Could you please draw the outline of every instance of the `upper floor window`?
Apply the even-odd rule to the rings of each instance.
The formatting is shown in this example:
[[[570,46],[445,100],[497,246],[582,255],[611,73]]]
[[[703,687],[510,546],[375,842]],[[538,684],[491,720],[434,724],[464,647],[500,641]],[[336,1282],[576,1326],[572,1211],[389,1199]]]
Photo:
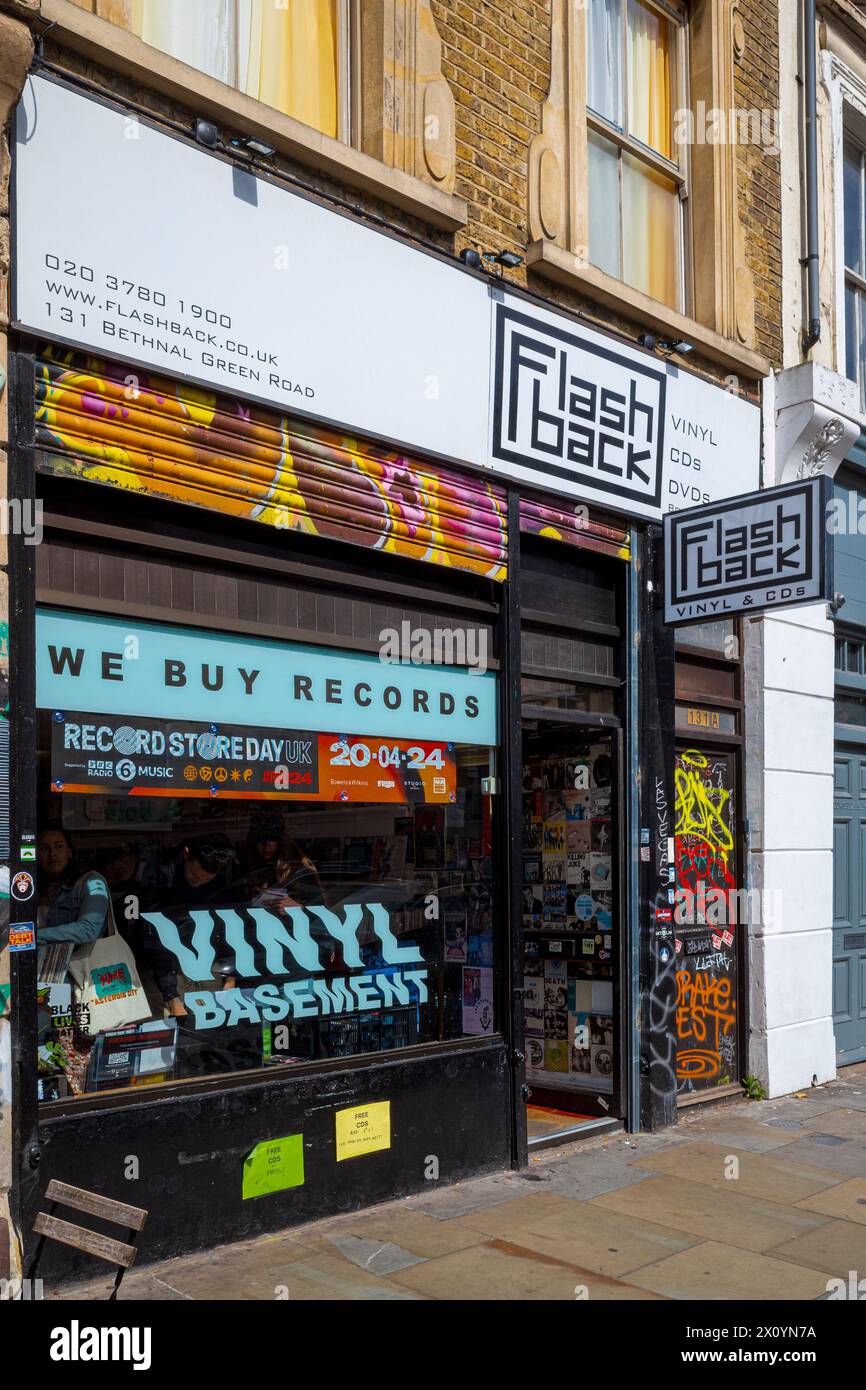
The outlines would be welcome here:
[[[851,140],[846,140],[844,152],[844,228],[846,376],[859,384],[861,409],[866,409],[866,198],[863,191],[866,186],[866,151]]]
[[[686,194],[685,159],[675,140],[675,110],[682,104],[686,57],[684,15],[646,0],[589,0],[586,16],[588,254],[590,261],[602,270],[675,309],[683,309],[685,276],[683,207]]]
[[[182,0],[127,0],[121,8],[121,22],[146,43],[203,72],[332,137],[349,142],[350,0]]]

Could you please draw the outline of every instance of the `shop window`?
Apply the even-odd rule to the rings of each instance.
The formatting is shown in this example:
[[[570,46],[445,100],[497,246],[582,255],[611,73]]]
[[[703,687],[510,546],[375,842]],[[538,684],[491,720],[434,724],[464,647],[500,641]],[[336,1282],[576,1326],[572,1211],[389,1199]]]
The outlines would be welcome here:
[[[367,654],[41,608],[37,622],[39,731],[39,1091],[44,1102],[243,1072],[282,1070],[320,1061],[494,1032],[494,805],[488,790],[495,771],[497,677],[453,667],[386,664]]]
[[[674,141],[674,114],[684,77],[685,31],[681,18],[642,0],[591,0],[587,10],[586,57],[587,85],[587,188],[589,219],[588,259],[609,274],[675,309],[683,308],[683,208],[687,191],[684,160]]]

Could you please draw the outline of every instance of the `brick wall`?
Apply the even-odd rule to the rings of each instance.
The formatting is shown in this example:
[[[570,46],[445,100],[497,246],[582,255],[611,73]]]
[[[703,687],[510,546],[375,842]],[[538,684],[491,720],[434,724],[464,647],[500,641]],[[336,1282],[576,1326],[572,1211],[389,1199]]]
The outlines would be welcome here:
[[[540,128],[542,106],[550,85],[551,0],[430,0],[443,44],[443,71],[456,101],[457,194],[469,204],[469,224],[453,239],[365,195],[277,155],[275,168],[315,189],[340,193],[350,204],[371,211],[453,253],[468,245],[524,252],[527,241],[527,170],[530,141]],[[781,354],[781,232],[778,158],[757,147],[742,147],[738,153],[739,194],[747,235],[746,258],[754,277],[756,296],[756,349],[777,364]],[[778,24],[775,0],[739,0],[747,41],[743,60],[736,65],[736,102],[745,109],[776,108],[778,99]],[[190,110],[77,55],[56,48],[48,34],[45,55],[113,92],[128,95],[154,112],[189,125]],[[566,308],[584,311],[633,335],[634,327],[609,309],[598,308],[580,291],[557,287],[520,269],[507,276]],[[691,365],[715,376],[726,375],[718,367],[701,361],[696,353]],[[696,238],[708,235],[696,207]]]
[[[540,127],[541,108],[550,82],[550,0],[431,0],[444,45],[443,69],[457,102],[457,191],[470,205],[470,221],[456,244],[524,250],[527,238],[527,164],[529,143]],[[778,157],[757,146],[738,149],[738,189],[747,238],[746,259],[754,277],[756,297],[756,348],[775,365],[781,362],[781,199]],[[747,110],[769,108],[775,114],[778,104],[778,18],[776,0],[741,0],[739,7],[747,38],[742,60],[736,64],[735,93],[737,105]],[[613,326],[635,331],[612,311],[598,309],[581,293],[559,288],[520,271],[509,277],[572,309],[588,309]],[[709,234],[701,222],[701,208],[695,206],[693,235],[698,239]],[[708,372],[719,376],[719,369],[708,365]]]
[[[746,233],[746,257],[754,279],[756,307],[756,347],[776,366],[782,366],[782,267],[780,158],[755,144],[738,148],[738,190],[742,218]],[[742,60],[735,65],[735,93],[738,107],[745,111],[762,110],[772,111],[778,133],[779,81],[779,6],[776,0],[741,0],[739,8],[746,39]],[[788,0],[781,0],[795,20],[794,8]]]
[[[471,0],[433,0],[432,6],[444,44],[443,72],[456,98],[457,166],[456,192],[470,204],[470,221],[458,244],[505,248],[523,253],[527,239],[527,169],[529,144],[540,127],[540,112],[550,81],[550,6],[543,0]]]

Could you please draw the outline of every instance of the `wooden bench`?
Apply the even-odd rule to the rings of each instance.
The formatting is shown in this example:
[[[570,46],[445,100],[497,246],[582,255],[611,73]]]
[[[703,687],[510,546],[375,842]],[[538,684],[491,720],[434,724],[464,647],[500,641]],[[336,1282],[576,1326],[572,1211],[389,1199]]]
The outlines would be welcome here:
[[[137,1253],[135,1242],[137,1234],[143,1229],[148,1211],[51,1179],[46,1189],[45,1197],[51,1204],[49,1212],[38,1212],[32,1228],[40,1237],[29,1273],[30,1279],[34,1278],[46,1239],[55,1240],[119,1266],[109,1302],[115,1299],[124,1274],[133,1264]],[[53,1215],[58,1205],[86,1213],[129,1230],[129,1240],[124,1242],[91,1229],[73,1224]]]

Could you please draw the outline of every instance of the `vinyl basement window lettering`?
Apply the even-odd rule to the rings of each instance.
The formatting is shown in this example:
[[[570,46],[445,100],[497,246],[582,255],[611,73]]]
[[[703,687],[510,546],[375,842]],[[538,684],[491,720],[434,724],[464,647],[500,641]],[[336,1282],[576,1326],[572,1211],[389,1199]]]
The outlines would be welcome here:
[[[45,707],[39,713],[38,937],[38,1086],[43,1103],[248,1071],[264,1071],[494,1032],[493,988],[499,914],[494,888],[495,803],[481,782],[496,775],[495,747],[448,739],[449,718],[431,698],[424,732],[412,738],[351,733],[351,710],[362,708],[347,653],[343,697],[329,722],[327,681],[315,690],[318,729],[293,730],[287,701],[285,729],[208,721],[208,701],[220,698],[215,671],[193,671],[200,697],[193,720],[165,708],[162,716]],[[64,680],[67,692],[80,689],[69,669],[80,647],[73,633],[49,680]],[[251,643],[245,645],[247,687],[266,656]],[[405,688],[422,691],[432,676],[421,668]],[[88,690],[123,690],[123,683],[95,678]],[[382,706],[382,729],[397,717]],[[240,701],[245,681],[234,671]],[[176,680],[183,658],[172,655]],[[179,698],[169,683],[165,699]]]

